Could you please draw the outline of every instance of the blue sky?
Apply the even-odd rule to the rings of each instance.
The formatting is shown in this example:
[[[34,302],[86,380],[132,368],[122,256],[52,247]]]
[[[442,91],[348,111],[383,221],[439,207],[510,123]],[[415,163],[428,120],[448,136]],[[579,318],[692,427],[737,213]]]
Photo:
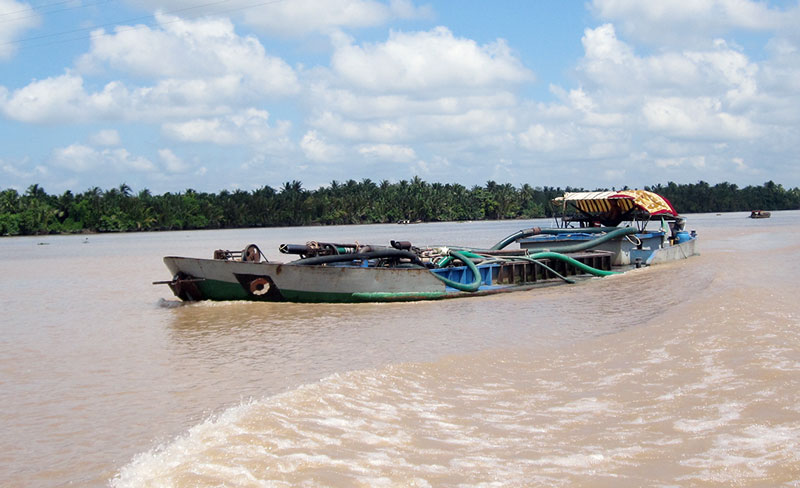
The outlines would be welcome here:
[[[800,22],[800,7],[796,1],[707,0],[643,2],[639,0],[541,1],[289,0],[29,0],[0,0],[0,188],[24,189],[37,182],[51,193],[128,185],[157,193],[186,190],[253,189],[297,179],[308,189],[347,179],[398,180],[420,177],[429,182],[483,184],[488,180],[537,186],[638,187],[660,183],[729,182],[742,186],[770,181],[800,187]]]

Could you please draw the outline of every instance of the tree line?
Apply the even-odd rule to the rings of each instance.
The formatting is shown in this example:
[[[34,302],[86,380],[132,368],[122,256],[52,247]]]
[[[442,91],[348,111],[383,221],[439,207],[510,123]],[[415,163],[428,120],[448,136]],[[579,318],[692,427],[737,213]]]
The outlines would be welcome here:
[[[134,193],[127,184],[105,190],[95,187],[78,194],[67,191],[59,195],[50,195],[38,184],[30,185],[23,194],[12,188],[0,192],[0,235],[31,235],[57,233],[114,232],[290,226],[442,221],[516,219],[551,217],[553,210],[549,204],[552,199],[569,191],[585,191],[581,188],[536,187],[526,184],[517,187],[492,181],[469,188],[459,184],[428,183],[416,176],[411,180],[374,182],[368,179],[332,183],[314,190],[305,189],[300,181],[287,182],[277,189],[267,186],[251,191],[238,190],[207,193],[188,189],[183,192],[154,195],[147,189]],[[770,180],[760,186],[738,187],[727,182],[714,185],[701,181],[695,184],[660,184],[645,188],[666,197],[678,211],[684,213],[800,209],[800,188],[786,189]]]

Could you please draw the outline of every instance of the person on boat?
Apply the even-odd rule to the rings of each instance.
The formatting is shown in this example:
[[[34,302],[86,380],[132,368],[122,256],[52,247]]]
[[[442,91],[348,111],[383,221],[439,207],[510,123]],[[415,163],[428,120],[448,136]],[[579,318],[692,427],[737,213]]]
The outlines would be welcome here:
[[[619,206],[618,206],[616,202],[612,201],[608,203],[610,204],[610,209],[599,216],[599,221],[602,226],[611,227],[615,227],[619,225],[623,220],[623,213]]]

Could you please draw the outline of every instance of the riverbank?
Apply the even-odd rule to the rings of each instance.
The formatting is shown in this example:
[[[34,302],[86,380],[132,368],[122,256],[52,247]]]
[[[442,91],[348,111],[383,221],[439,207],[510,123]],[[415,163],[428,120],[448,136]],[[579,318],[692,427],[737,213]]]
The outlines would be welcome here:
[[[134,194],[127,184],[107,191],[96,188],[77,194],[67,191],[60,195],[51,195],[34,184],[22,195],[12,188],[0,192],[0,235],[48,235],[53,234],[264,228],[300,226],[372,224],[404,222],[443,222],[547,218],[558,212],[551,207],[552,200],[567,191],[580,191],[576,188],[533,187],[527,184],[516,186],[489,181],[483,186],[466,187],[459,184],[428,183],[416,177],[410,181],[374,183],[370,180],[339,182],[312,190],[305,189],[299,181],[286,182],[279,190],[266,186],[250,191],[207,193],[188,190],[184,192],[153,195],[146,189]],[[725,182],[712,186],[707,183],[680,185],[674,183],[645,187],[666,198],[682,213],[750,211],[754,209],[779,210],[800,208],[800,188],[787,189],[770,181],[761,186],[736,187]]]

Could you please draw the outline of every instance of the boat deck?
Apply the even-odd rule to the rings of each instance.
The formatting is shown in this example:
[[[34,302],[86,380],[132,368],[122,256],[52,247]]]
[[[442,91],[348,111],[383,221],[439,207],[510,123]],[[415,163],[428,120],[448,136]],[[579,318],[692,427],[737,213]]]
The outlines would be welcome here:
[[[548,281],[561,278],[555,273],[565,277],[585,274],[585,272],[564,261],[551,259],[537,259],[538,262],[528,261],[509,262],[483,265],[478,266],[481,276],[482,286],[500,286],[530,284]],[[607,251],[589,251],[570,253],[570,257],[584,264],[600,270],[608,271],[612,269],[613,252]],[[433,272],[460,283],[467,283],[473,280],[472,272],[464,266],[438,269]]]
[[[510,284],[535,283],[560,278],[551,271],[544,267],[533,262],[519,262],[499,265],[493,273],[494,284]],[[613,253],[606,251],[586,251],[584,252],[570,254],[571,257],[584,264],[600,270],[611,271]],[[566,277],[585,274],[585,272],[564,261],[547,259],[538,260],[559,274]]]

